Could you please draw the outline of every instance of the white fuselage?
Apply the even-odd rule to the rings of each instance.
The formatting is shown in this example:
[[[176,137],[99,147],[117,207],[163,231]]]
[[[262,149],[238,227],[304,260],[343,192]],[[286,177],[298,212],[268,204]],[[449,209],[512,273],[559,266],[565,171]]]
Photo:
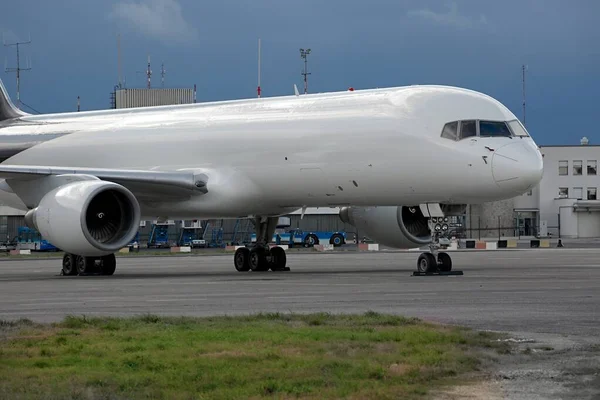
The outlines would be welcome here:
[[[452,203],[477,203],[515,197],[537,183],[541,177],[542,160],[536,145],[530,137],[504,138],[476,137],[455,141],[440,137],[444,125],[449,121],[475,119],[506,121],[517,119],[508,109],[494,99],[473,91],[443,86],[413,86],[398,88],[244,100],[188,105],[22,117],[20,124],[0,125],[0,146],[4,137],[14,145],[22,136],[24,141],[38,143],[6,159],[5,164],[157,170],[165,171],[192,170],[203,172],[208,176],[208,193],[180,201],[158,198],[140,200],[143,216],[196,217],[236,217],[252,215],[279,215],[301,207],[354,205],[359,206],[411,205],[429,202]],[[515,164],[494,163],[493,156],[504,146],[502,156]]]

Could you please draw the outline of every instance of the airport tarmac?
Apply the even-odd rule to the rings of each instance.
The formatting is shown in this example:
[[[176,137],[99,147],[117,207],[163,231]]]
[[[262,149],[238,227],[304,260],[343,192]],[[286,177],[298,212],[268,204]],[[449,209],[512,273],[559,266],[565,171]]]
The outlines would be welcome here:
[[[115,276],[64,277],[59,275],[60,260],[20,260],[0,262],[0,319],[28,318],[40,322],[58,321],[68,314],[95,316],[106,315],[121,316],[151,313],[166,315],[198,316],[266,312],[364,312],[369,310],[413,316],[436,322],[458,324],[478,329],[511,332],[516,338],[549,344],[564,362],[557,376],[547,375],[548,368],[558,368],[551,355],[534,355],[537,359],[525,373],[521,364],[507,364],[497,371],[508,394],[514,385],[513,395],[538,386],[538,391],[559,390],[560,398],[587,398],[582,387],[600,396],[600,342],[596,336],[600,327],[600,249],[551,249],[451,252],[455,268],[464,271],[463,276],[412,276],[418,252],[331,252],[302,254],[290,252],[287,259],[291,272],[238,273],[233,269],[233,255],[142,257],[119,257]],[[574,385],[579,380],[586,380],[586,386]],[[570,352],[571,362],[565,361],[565,352]],[[551,398],[547,397],[520,397],[515,395],[509,398]]]

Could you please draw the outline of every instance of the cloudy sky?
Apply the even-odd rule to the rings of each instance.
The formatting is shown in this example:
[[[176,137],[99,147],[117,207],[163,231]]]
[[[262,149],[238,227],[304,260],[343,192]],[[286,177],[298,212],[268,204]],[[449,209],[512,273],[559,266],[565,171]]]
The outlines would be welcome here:
[[[22,47],[23,60],[31,60],[32,70],[22,72],[21,97],[24,103],[41,112],[74,111],[80,95],[83,110],[108,108],[110,91],[118,81],[117,54],[117,34],[121,35],[122,69],[127,87],[144,87],[147,55],[151,57],[153,86],[160,86],[160,65],[165,62],[165,87],[191,87],[197,83],[199,101],[256,97],[257,74],[257,40],[262,39],[262,96],[291,95],[294,83],[302,87],[300,47],[312,48],[309,58],[309,92],[318,92],[415,84],[435,84],[456,85],[484,92],[502,101],[518,116],[522,117],[521,66],[526,63],[527,127],[539,144],[577,144],[582,136],[587,136],[592,144],[600,144],[597,114],[600,107],[600,1],[594,0],[420,0],[228,0],[210,1],[188,0],[123,0],[119,1],[63,0],[59,2],[28,0],[5,2],[0,13],[0,28],[7,43],[31,38],[33,43]],[[2,71],[0,75],[14,100],[16,89],[15,74]],[[15,47],[1,47],[0,54],[10,68],[16,64]]]

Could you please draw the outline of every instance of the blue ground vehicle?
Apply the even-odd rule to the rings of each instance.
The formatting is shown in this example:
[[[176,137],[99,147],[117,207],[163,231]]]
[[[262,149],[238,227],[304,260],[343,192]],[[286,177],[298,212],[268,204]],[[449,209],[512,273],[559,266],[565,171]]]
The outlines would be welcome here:
[[[153,224],[152,228],[147,244],[147,248],[170,248],[169,235],[169,225],[161,225]]]
[[[59,249],[41,237],[41,234],[36,230],[32,229],[28,227],[23,226],[18,228],[18,233],[17,244],[18,248],[25,250],[42,251],[59,251]]]
[[[279,244],[286,244],[292,247],[296,247],[300,246],[307,247],[311,247],[318,244],[333,244],[336,248],[346,243],[347,232],[339,231],[304,231],[298,228],[281,233],[275,233],[271,241],[272,243]],[[252,243],[256,241],[256,234],[253,234],[251,238]]]

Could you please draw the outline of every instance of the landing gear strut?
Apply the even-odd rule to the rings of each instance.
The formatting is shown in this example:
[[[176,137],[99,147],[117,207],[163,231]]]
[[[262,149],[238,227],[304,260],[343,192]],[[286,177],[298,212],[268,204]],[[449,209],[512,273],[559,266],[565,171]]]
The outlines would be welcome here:
[[[421,254],[417,261],[417,272],[422,273],[450,272],[452,269],[452,261],[450,255],[444,252],[439,252],[439,249],[443,247],[441,242],[448,242],[448,240],[445,236],[448,230],[447,217],[432,217],[427,220],[431,234],[431,241],[429,245],[430,251]]]
[[[259,218],[255,218],[255,225],[257,233],[256,243],[251,247],[244,247],[237,249],[234,255],[234,265],[237,271],[242,272],[251,270],[256,272],[261,271],[290,271],[286,266],[286,254],[284,249],[280,247],[269,248],[269,242],[275,231],[278,221],[278,217]]]
[[[113,275],[116,269],[116,259],[114,254],[110,254],[102,257],[87,257],[69,253],[65,253],[62,262],[62,267],[61,274],[66,276],[83,275],[95,274],[108,275]]]

